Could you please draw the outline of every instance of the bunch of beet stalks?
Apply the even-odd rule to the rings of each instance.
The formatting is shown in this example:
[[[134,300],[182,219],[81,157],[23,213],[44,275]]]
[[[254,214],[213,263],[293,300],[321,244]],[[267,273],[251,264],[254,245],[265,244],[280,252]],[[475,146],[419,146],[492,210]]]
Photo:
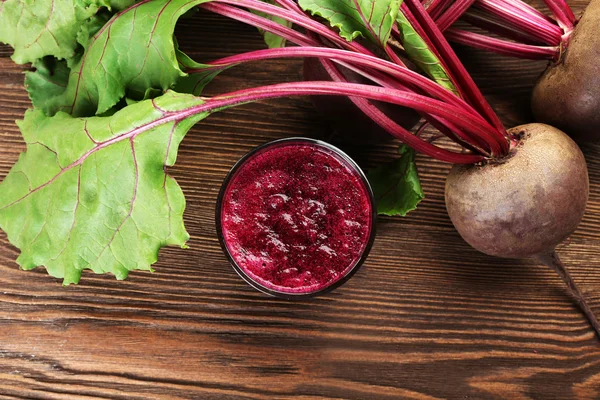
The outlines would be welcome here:
[[[310,80],[245,90],[211,98],[202,109],[216,109],[267,98],[297,95],[334,96],[340,106],[358,109],[379,129],[385,131],[420,152],[442,161],[455,164],[446,180],[446,205],[453,224],[464,239],[477,250],[490,255],[509,258],[535,258],[557,272],[599,336],[600,324],[555,251],[557,245],[575,231],[585,212],[589,189],[587,166],[583,155],[576,143],[562,131],[549,125],[533,123],[506,129],[485,99],[448,43],[442,31],[453,41],[529,58],[546,58],[558,63],[548,69],[535,90],[534,109],[541,95],[560,103],[564,97],[547,95],[548,91],[566,85],[574,86],[569,58],[600,51],[598,47],[586,49],[586,42],[600,19],[600,0],[593,0],[588,11],[579,24],[562,0],[546,0],[556,20],[548,17],[519,0],[434,0],[427,9],[419,0],[405,0],[400,10],[429,48],[439,59],[456,91],[451,91],[407,67],[401,57],[403,48],[382,43],[376,50],[360,41],[348,42],[325,23],[309,16],[292,0],[273,0],[271,4],[256,0],[219,0],[203,4],[202,8],[251,25],[280,36],[296,46],[255,51],[229,57],[208,63],[215,71],[245,62],[279,58],[306,58],[305,74]],[[462,148],[456,152],[447,146],[442,147],[409,131],[420,117]],[[521,44],[450,28],[459,17],[473,24],[527,43]],[[600,91],[600,75],[595,64],[581,62],[573,66],[588,72],[587,79],[598,84],[578,85]],[[264,15],[277,17],[293,23],[297,30],[277,23]],[[353,115],[349,108],[340,114]],[[578,126],[589,122],[584,116]],[[400,37],[395,28],[392,37]],[[598,115],[592,124],[598,126]],[[188,68],[187,73],[200,72]],[[596,105],[600,96],[596,93]]]
[[[449,41],[514,57],[537,60],[549,60],[550,64],[535,85],[532,96],[532,110],[537,121],[547,123],[563,130],[578,141],[584,142],[597,141],[600,137],[600,67],[600,0],[592,0],[579,20],[564,0],[543,0],[554,18],[549,17],[521,0],[433,0],[427,7],[428,12]],[[459,19],[496,36],[492,36],[456,28],[450,26]]]

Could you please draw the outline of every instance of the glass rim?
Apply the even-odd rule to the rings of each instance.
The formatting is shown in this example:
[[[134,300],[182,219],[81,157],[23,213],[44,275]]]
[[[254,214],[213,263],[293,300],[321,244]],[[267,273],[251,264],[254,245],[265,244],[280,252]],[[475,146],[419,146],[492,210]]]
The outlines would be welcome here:
[[[321,140],[304,137],[290,137],[270,141],[260,145],[248,152],[237,161],[228,172],[222,184],[217,198],[215,218],[217,234],[221,247],[232,267],[241,278],[254,289],[271,296],[288,300],[300,300],[314,297],[331,292],[344,284],[357,272],[367,259],[374,242],[376,234],[377,211],[374,194],[366,175],[357,163],[348,155],[336,146]],[[360,257],[352,266],[347,268],[345,275],[326,287],[314,291],[297,293],[280,291],[262,285],[249,276],[237,262],[231,254],[224,238],[221,219],[222,215],[222,206],[226,190],[235,174],[246,161],[259,152],[267,148],[288,142],[291,143],[295,142],[306,143],[319,146],[332,152],[350,166],[358,175],[366,189],[371,207],[371,221],[369,238],[363,249]]]

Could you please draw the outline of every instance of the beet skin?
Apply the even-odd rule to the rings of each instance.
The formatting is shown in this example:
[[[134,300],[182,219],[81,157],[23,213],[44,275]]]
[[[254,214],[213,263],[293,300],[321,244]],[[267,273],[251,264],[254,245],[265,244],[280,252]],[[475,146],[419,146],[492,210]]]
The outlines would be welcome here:
[[[575,231],[583,216],[588,198],[589,187],[587,167],[583,154],[573,140],[560,130],[544,124],[533,123],[508,130],[510,135],[522,137],[506,158],[477,165],[455,165],[451,171],[446,181],[446,204],[450,218],[461,236],[474,248],[489,255],[512,258],[521,258],[552,253],[557,245]]]

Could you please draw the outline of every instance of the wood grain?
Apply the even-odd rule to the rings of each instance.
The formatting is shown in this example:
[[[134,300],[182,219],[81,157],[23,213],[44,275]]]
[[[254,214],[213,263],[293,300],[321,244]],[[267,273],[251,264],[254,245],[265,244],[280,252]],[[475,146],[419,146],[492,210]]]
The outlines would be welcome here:
[[[333,293],[314,300],[291,303],[262,296],[238,278],[222,254],[215,235],[214,206],[220,184],[233,163],[248,150],[271,139],[294,135],[327,138],[330,131],[305,97],[252,104],[215,115],[194,127],[182,144],[177,166],[170,170],[187,195],[186,225],[192,236],[189,250],[163,249],[154,274],[134,272],[127,281],[117,282],[111,277],[85,273],[81,285],[64,288],[42,270],[21,272],[15,262],[18,252],[0,233],[0,398],[9,399],[359,399],[600,399],[600,343],[554,273],[534,262],[496,259],[479,254],[462,241],[449,222],[443,202],[443,185],[449,166],[420,156],[419,167],[427,199],[407,218],[380,218],[376,243],[366,264],[352,280]],[[545,65],[459,49],[468,67],[508,127],[531,120],[527,99],[533,83]],[[600,313],[600,260],[600,146],[583,148],[590,166],[591,193],[588,211],[578,231],[559,250],[576,280],[587,293],[595,309]],[[179,23],[178,36],[183,48],[199,62],[263,46],[255,30],[205,13]],[[15,122],[30,104],[23,86],[23,68],[12,64],[7,47],[0,50],[0,179],[4,177],[24,147]],[[301,78],[301,62],[275,61],[241,67],[223,74],[208,90],[212,93]],[[394,157],[394,143],[369,147],[346,146],[366,168]],[[582,10],[586,0],[579,1],[576,10]]]

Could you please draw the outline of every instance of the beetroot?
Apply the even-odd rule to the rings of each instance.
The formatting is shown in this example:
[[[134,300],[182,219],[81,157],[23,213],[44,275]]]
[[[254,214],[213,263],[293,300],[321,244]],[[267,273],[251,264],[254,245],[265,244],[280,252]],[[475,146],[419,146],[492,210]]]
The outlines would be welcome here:
[[[341,96],[310,96],[317,111],[332,124],[335,129],[345,141],[358,144],[372,144],[376,142],[383,142],[392,140],[393,136],[367,116],[347,97]],[[409,130],[415,126],[420,119],[420,115],[411,109],[387,103],[372,101],[380,110],[401,126]],[[331,81],[330,77],[317,58],[305,58],[304,63],[304,79],[308,81]],[[341,71],[349,82],[367,84],[369,80],[346,68],[340,67]]]
[[[536,120],[558,127],[577,140],[583,142],[600,140],[600,4],[600,0],[592,0],[574,31],[567,48],[561,56],[559,61],[549,67],[540,78],[534,89],[532,97],[532,107]]]
[[[589,192],[588,172],[583,154],[573,140],[560,130],[544,124],[533,123],[512,128],[509,133],[517,143],[505,158],[475,165],[454,166],[447,178],[446,187],[446,205],[451,220],[462,237],[474,248],[489,255],[510,258],[534,257],[557,272],[596,331],[600,334],[600,324],[555,251],[555,247],[575,231],[584,214]]]
[[[487,254],[500,257],[521,258],[552,252],[557,245],[575,230],[584,213],[588,195],[588,175],[584,157],[577,145],[561,131],[548,125],[534,123],[513,128],[508,132],[521,138],[506,158],[482,164],[454,167],[448,177],[446,185],[446,204],[451,220],[463,238],[476,249]]]

